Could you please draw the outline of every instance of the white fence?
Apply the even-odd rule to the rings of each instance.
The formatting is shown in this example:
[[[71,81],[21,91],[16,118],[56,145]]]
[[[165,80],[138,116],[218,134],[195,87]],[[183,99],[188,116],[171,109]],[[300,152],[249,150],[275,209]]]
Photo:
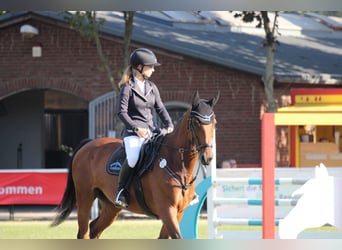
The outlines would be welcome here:
[[[208,238],[212,239],[221,238],[225,238],[226,232],[219,228],[224,225],[246,225],[250,226],[257,225],[262,225],[262,181],[261,177],[262,173],[262,168],[256,168],[252,169],[217,169],[212,176],[212,186],[208,191],[207,207],[208,211]],[[296,199],[292,198],[291,194],[309,179],[314,177],[315,173],[315,168],[275,168],[276,172],[275,186],[276,190],[275,205],[276,217],[275,226],[279,220],[286,216],[296,203]],[[342,177],[342,167],[330,167],[329,174],[336,177]]]
[[[118,136],[116,130],[118,130],[120,126],[120,123],[117,117],[117,92],[112,91],[96,98],[89,103],[89,138],[94,139],[104,137],[112,137],[114,138]],[[91,214],[91,219],[95,219],[99,213],[98,204],[98,200],[96,199],[92,207]]]
[[[117,117],[117,92],[113,91],[100,96],[93,100],[89,104],[89,138],[93,139],[103,137],[116,137],[116,130],[120,122]]]

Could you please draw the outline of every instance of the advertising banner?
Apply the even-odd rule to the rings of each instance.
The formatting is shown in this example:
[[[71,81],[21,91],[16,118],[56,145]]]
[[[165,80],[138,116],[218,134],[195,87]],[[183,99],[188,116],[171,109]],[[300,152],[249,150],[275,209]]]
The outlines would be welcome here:
[[[5,171],[0,171],[0,205],[10,205],[29,204],[56,205],[60,203],[66,186],[67,176],[67,170],[60,170],[45,171],[25,171],[21,170]]]

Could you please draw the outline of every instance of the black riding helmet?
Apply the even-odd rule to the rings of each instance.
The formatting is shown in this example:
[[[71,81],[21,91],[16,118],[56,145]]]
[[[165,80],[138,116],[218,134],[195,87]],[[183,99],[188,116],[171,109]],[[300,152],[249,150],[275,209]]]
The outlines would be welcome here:
[[[138,65],[140,64],[144,66],[148,65],[149,66],[153,65],[154,66],[160,66],[160,62],[159,64],[155,55],[151,50],[144,48],[138,48],[131,53],[130,58],[130,62],[132,67],[136,69],[137,69]]]

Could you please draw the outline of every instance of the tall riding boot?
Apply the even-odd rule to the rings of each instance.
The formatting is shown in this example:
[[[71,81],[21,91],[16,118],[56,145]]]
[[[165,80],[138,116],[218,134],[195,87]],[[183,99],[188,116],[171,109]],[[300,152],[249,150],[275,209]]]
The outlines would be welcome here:
[[[123,208],[128,208],[129,198],[128,188],[134,173],[134,168],[131,168],[128,164],[127,160],[125,160],[120,171],[119,177],[118,188],[116,196],[114,203],[116,207]]]

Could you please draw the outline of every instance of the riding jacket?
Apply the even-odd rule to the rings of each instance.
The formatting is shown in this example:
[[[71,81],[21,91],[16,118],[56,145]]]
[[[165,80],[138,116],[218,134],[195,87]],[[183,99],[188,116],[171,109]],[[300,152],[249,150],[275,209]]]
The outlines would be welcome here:
[[[159,91],[157,87],[153,82],[149,80],[145,80],[145,94],[141,91],[133,77],[130,81],[122,86],[120,92],[118,108],[118,115],[124,124],[125,128],[122,135],[123,137],[135,134],[134,130],[137,128],[149,128],[153,132],[159,132],[160,130],[154,122],[152,113],[154,109],[158,115],[163,123],[167,128],[174,127],[171,119],[161,99]]]

